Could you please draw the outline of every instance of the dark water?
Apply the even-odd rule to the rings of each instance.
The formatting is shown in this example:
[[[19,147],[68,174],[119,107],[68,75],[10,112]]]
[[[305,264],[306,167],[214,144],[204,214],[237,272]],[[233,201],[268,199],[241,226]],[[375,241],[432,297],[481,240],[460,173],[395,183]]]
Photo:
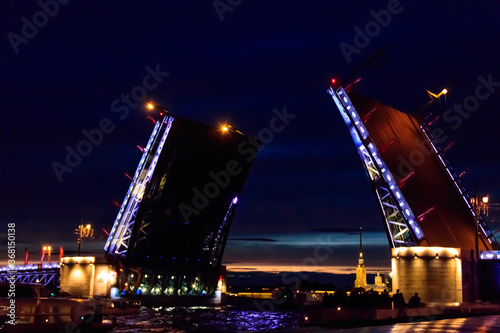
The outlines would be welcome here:
[[[183,332],[259,332],[278,329],[296,329],[299,325],[300,314],[293,312],[264,312],[240,310],[232,308],[186,307],[166,307],[168,308],[156,307],[150,308],[142,307],[138,314],[127,316],[122,316],[117,318],[118,326],[112,332],[128,333],[137,332],[174,332],[178,333]]]
[[[489,333],[500,332],[500,316],[492,316],[446,319],[434,321],[406,323],[380,326],[336,330],[316,327],[299,328],[300,314],[292,312],[263,312],[240,310],[232,308],[184,307],[166,308],[148,308],[142,307],[140,313],[135,315],[118,317],[118,325],[112,333],[161,332],[266,332],[272,330],[278,330],[278,332],[341,332],[352,333],[356,332],[371,333],[458,333],[469,333],[476,332]]]

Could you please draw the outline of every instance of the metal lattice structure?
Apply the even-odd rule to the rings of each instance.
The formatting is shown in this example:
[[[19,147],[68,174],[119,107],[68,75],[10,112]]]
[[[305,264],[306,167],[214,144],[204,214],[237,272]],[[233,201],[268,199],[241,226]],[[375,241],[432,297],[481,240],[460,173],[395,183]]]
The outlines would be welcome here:
[[[448,174],[452,183],[454,187],[460,194],[464,202],[467,206],[472,216],[477,216],[474,208],[471,204],[471,198],[462,182],[460,178],[454,170],[451,164],[447,158],[444,152],[441,148],[433,138],[429,129],[423,121],[420,126],[426,138],[431,145],[434,151],[438,157],[444,168]],[[493,233],[490,229],[486,222],[481,214],[478,214],[477,218],[478,220],[477,222],[482,234],[487,238],[488,242],[492,245],[492,249],[499,249],[500,247]]]
[[[260,145],[257,141],[230,127],[223,130],[167,113],[157,121],[111,231],[105,246],[107,256],[114,259],[119,268],[118,281],[119,287],[129,292],[163,296],[212,295],[216,289],[220,275],[222,258],[229,231],[239,197],[251,165]]]
[[[394,178],[379,153],[362,121],[344,89],[341,87],[335,91],[331,87],[329,91],[346,124],[353,139],[366,171],[371,181],[372,187],[377,197],[384,221],[389,242],[391,247],[406,246],[412,246],[416,245],[418,241],[425,237],[412,211],[398,187]]]
[[[169,133],[174,118],[170,116],[165,116],[161,121],[157,121],[138,166],[130,186],[112,228],[104,249],[109,253],[114,253],[118,256],[124,256],[128,248],[132,233],[132,229],[136,221],[138,209],[157,163],[166,139]],[[143,225],[140,231],[139,241],[148,234],[143,230],[148,225]]]
[[[0,270],[0,283],[9,283],[13,282],[8,278],[12,275],[15,275],[15,283],[30,284],[39,284],[54,288],[60,285],[60,264],[41,264],[39,265],[33,265],[17,266],[12,270],[7,267],[2,267]]]

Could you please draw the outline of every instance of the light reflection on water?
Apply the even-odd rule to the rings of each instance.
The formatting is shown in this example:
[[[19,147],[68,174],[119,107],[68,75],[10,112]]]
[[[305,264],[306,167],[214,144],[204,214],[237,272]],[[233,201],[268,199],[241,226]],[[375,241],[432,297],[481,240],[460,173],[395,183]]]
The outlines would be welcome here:
[[[299,326],[300,314],[292,312],[267,312],[245,311],[228,308],[190,307],[156,307],[150,308],[142,307],[138,314],[126,316],[117,317],[118,326],[111,332],[127,333],[146,332],[173,332],[177,333],[186,332],[257,332],[278,329],[293,329]]]
[[[500,332],[500,316],[485,316],[481,317],[458,318],[450,319],[445,319],[433,321],[418,322],[402,323],[384,326],[357,328],[341,330],[344,333],[353,333],[357,332],[370,333],[474,333],[496,333]],[[317,332],[328,332],[326,331],[314,331]]]
[[[326,328],[298,328],[301,314],[292,312],[262,312],[237,310],[233,308],[189,307],[150,308],[142,307],[140,312],[135,315],[117,317],[118,325],[111,333],[167,332],[172,333],[197,332],[265,332],[278,329],[282,332],[339,332],[339,331]],[[367,333],[470,333],[474,332],[489,333],[500,332],[500,316],[477,317],[446,319],[431,321],[403,323],[389,325],[346,329],[340,330],[346,333],[362,332]]]

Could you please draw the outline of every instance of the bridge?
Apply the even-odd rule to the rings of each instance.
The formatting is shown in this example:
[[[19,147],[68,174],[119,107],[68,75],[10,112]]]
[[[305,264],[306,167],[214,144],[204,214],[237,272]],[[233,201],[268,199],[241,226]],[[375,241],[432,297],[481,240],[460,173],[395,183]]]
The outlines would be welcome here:
[[[475,213],[468,193],[442,150],[433,138],[424,122],[415,115],[407,114],[354,92],[348,92],[342,87],[331,87],[329,91],[349,130],[362,161],[379,204],[380,211],[384,221],[389,243],[392,248],[402,246],[437,246],[476,249],[476,237]],[[499,246],[493,234],[482,217],[478,215],[478,224],[480,228],[478,247],[480,251],[487,250],[498,250]]]
[[[442,290],[448,290],[450,295],[446,300],[454,302],[479,299],[480,280],[494,271],[495,267],[484,268],[482,276],[478,271],[478,257],[493,259],[500,248],[493,234],[484,220],[471,203],[471,198],[460,179],[434,138],[424,120],[417,115],[404,113],[380,102],[371,99],[334,83],[328,90],[348,129],[358,152],[376,198],[392,255],[393,287],[411,294],[418,291],[424,301],[443,301]],[[500,296],[500,288],[497,282],[493,287]]]
[[[0,283],[9,283],[13,282],[10,278],[13,274],[15,277],[15,283],[43,284],[54,289],[59,286],[60,280],[60,263],[44,263],[43,264],[17,265],[12,268],[8,267],[0,267]]]
[[[66,285],[78,275],[77,284],[85,284],[86,295],[90,295],[87,289],[92,290],[95,282],[101,285],[112,284],[128,293],[155,296],[213,296],[224,278],[225,272],[221,262],[230,227],[246,177],[261,144],[259,140],[246,135],[229,125],[211,126],[171,114],[162,107],[149,105],[150,117],[155,125],[133,178],[111,230],[104,249],[108,260],[117,271],[109,275],[104,264],[102,276],[94,282],[95,260],[77,260],[89,258],[63,258],[61,262],[67,261],[67,275],[64,279]],[[18,266],[12,271],[7,267],[0,268],[0,282],[10,282],[9,277],[14,274],[18,283],[38,283],[50,286],[58,286],[61,280],[62,264],[45,264]]]
[[[105,245],[106,256],[116,269],[116,287],[127,292],[153,296],[213,296],[224,274],[221,262],[228,234],[241,191],[260,144],[257,140],[228,125],[217,127],[203,124],[171,114],[162,107],[152,107],[151,116],[155,123],[153,130]],[[446,288],[452,290],[454,301],[477,299],[480,295],[478,270],[493,272],[498,268],[488,263],[500,261],[499,244],[483,218],[471,204],[471,198],[423,119],[417,115],[407,114],[338,85],[332,85],[328,90],[351,135],[374,193],[392,253],[394,285],[408,292],[417,290],[426,293],[429,285],[433,285],[434,293],[422,294],[423,301],[433,298]],[[21,282],[38,282],[48,284],[58,281],[58,266],[35,265],[19,268],[16,278]],[[8,275],[7,268],[0,272],[0,281],[5,281]],[[485,264],[477,264],[480,258]]]
[[[156,123],[127,193],[116,218],[105,246],[106,255],[117,265],[117,287],[132,293],[163,296],[208,296],[213,295],[221,278],[221,261],[229,230],[243,185],[260,144],[257,140],[228,125],[214,127],[173,115],[163,108],[150,106]]]

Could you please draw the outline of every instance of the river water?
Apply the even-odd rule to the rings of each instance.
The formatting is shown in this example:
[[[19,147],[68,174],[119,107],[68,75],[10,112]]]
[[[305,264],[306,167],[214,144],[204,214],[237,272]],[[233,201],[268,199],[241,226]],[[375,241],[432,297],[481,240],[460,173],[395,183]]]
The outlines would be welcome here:
[[[118,326],[112,332],[128,333],[145,332],[173,332],[177,333],[186,332],[262,332],[270,330],[283,329],[295,329],[299,327],[300,314],[292,312],[264,312],[241,310],[224,307],[219,308],[207,307],[154,307],[150,308],[142,307],[139,313],[134,315],[117,317]]]
[[[336,330],[316,327],[299,328],[300,314],[292,312],[265,312],[238,310],[231,308],[188,307],[152,308],[143,307],[139,313],[135,315],[117,317],[118,325],[112,332],[117,333],[160,332],[173,332],[177,333],[190,332],[264,332],[276,330],[280,332],[308,332],[312,333],[327,332],[340,332],[353,333],[357,332],[370,333],[466,333],[478,332],[487,333],[500,332],[500,316],[489,316],[462,318],[446,319],[434,321],[406,323],[369,327]]]

